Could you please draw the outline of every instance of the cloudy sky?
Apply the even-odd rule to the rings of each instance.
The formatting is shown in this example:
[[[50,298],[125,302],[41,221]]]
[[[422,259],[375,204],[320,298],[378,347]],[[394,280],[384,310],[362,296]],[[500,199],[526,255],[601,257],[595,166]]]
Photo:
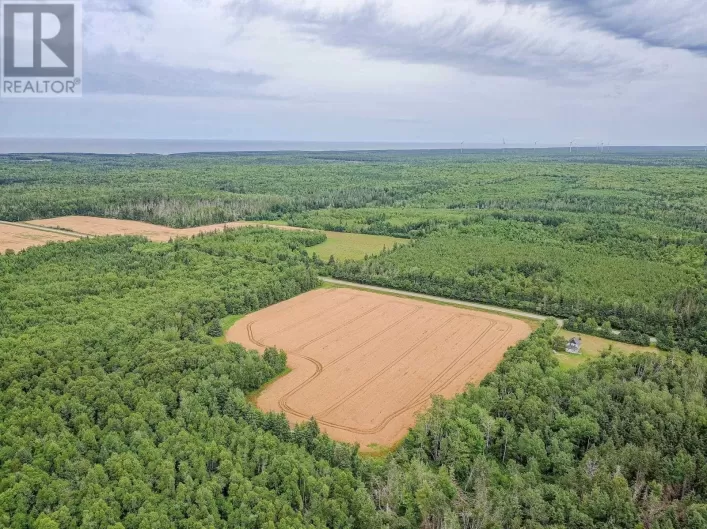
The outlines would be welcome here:
[[[509,144],[596,144],[603,141],[618,145],[694,145],[707,143],[707,0],[84,0],[84,97],[79,100],[0,100],[0,137],[168,138],[199,139],[343,141],[430,141],[498,144],[504,136]]]

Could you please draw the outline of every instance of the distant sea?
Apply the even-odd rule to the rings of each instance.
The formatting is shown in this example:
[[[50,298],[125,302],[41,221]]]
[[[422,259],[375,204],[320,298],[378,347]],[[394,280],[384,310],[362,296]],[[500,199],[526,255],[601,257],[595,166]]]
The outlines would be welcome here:
[[[400,150],[420,150],[459,149],[459,144],[441,143],[343,142],[245,141],[211,140],[161,140],[139,139],[48,139],[0,138],[0,154],[23,153],[82,153],[105,154],[160,154],[164,155],[182,153],[209,152],[312,151]],[[475,148],[493,148],[491,145],[480,145]],[[474,148],[471,144],[468,148]]]
[[[410,142],[310,142],[288,141],[241,141],[219,140],[163,140],[141,139],[58,139],[4,138],[0,137],[0,154],[35,154],[68,153],[103,154],[154,154],[163,155],[187,153],[231,152],[332,151],[356,151],[395,150],[404,151],[427,150],[460,150],[460,143]],[[702,152],[706,147],[627,147],[611,146],[610,152],[655,153]],[[464,152],[495,150],[503,150],[503,144],[479,143],[464,143]],[[552,150],[558,152],[564,152],[569,148],[565,146],[556,145],[538,145],[538,150]],[[521,149],[533,149],[533,144],[510,144],[505,147],[510,152]],[[594,152],[599,149],[594,146],[575,147],[575,151]]]

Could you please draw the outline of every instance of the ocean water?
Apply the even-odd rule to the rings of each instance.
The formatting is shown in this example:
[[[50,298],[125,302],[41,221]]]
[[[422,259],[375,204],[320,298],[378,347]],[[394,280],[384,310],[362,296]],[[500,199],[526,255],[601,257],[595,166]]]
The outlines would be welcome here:
[[[248,141],[206,140],[161,140],[139,139],[48,139],[0,138],[0,154],[24,153],[81,153],[104,154],[168,154],[202,152],[322,151],[391,150],[459,149],[459,144],[443,143],[343,142]],[[479,148],[493,148],[487,145]]]
[[[411,151],[420,150],[441,150],[460,151],[460,143],[426,142],[317,142],[295,141],[242,141],[220,140],[164,140],[142,139],[58,139],[4,138],[0,137],[0,154],[84,153],[89,154],[154,154],[163,155],[187,153],[238,152],[271,152],[294,151],[312,152],[335,151],[364,151],[387,150]],[[679,154],[706,155],[707,151],[704,146],[683,147],[675,146],[666,147],[654,146],[606,146],[606,153],[661,154]],[[464,143],[464,152],[469,153],[481,151],[503,151],[503,144]],[[568,146],[556,145],[537,145],[538,153],[568,153]],[[508,144],[505,149],[509,154],[521,151],[533,151],[535,146],[530,144]],[[575,146],[574,153],[594,153],[599,151],[596,146]]]

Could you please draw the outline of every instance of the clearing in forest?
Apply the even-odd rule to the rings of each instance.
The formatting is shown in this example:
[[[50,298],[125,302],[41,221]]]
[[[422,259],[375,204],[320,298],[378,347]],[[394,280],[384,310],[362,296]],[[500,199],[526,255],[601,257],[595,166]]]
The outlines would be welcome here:
[[[600,357],[604,351],[610,350],[615,352],[631,354],[632,353],[659,352],[656,346],[640,346],[611,340],[604,338],[566,330],[560,330],[559,335],[568,340],[574,337],[579,337],[582,341],[581,354],[555,353],[562,369],[572,369],[592,359]]]
[[[320,259],[327,261],[332,254],[338,260],[361,260],[367,255],[371,256],[376,255],[385,249],[392,249],[395,244],[401,245],[409,243],[409,239],[404,239],[386,236],[351,233],[331,232],[326,232],[327,237],[327,241],[309,249],[310,255],[316,253]]]
[[[37,230],[20,225],[15,225],[7,223],[0,223],[0,255],[8,250],[20,251],[30,247],[44,245],[50,242],[58,242],[75,240],[76,236],[69,234],[64,235],[59,233],[46,231]]]
[[[227,333],[227,339],[262,351],[269,345],[286,351],[291,372],[266,388],[257,398],[258,407],[266,411],[284,412],[292,423],[315,418],[323,430],[335,440],[360,443],[362,447],[390,446],[402,438],[415,423],[415,415],[429,405],[432,395],[451,397],[463,391],[468,383],[478,383],[498,365],[507,349],[529,335],[531,330],[527,323],[507,317],[351,289],[341,288],[316,290],[249,315],[237,322]]]

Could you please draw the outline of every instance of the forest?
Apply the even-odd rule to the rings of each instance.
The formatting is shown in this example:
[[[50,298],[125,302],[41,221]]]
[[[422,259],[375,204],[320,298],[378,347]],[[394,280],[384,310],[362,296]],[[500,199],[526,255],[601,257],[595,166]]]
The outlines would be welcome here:
[[[207,334],[212,322],[226,315],[249,312],[311,289],[318,283],[304,248],[319,242],[319,234],[294,234],[251,229],[166,244],[153,244],[139,238],[109,238],[79,241],[75,244],[52,244],[0,259],[0,526],[10,528],[67,528],[376,527],[375,509],[362,479],[365,474],[355,446],[336,445],[319,435],[316,424],[308,424],[291,431],[285,417],[262,414],[247,401],[247,395],[286,370],[286,356],[273,349],[262,356],[234,344],[216,346]]]
[[[99,156],[84,155],[0,156],[0,219],[10,221],[83,214],[141,220],[180,227],[239,220],[277,220],[312,229],[404,237],[411,241],[357,261],[312,258],[310,248],[326,240],[321,232],[284,232],[252,228],[156,244],[137,237],[109,237],[54,244],[0,256],[0,526],[15,529],[407,528],[452,529],[550,528],[707,529],[707,312],[704,294],[707,215],[707,157],[673,152],[557,153],[360,153],[338,153]],[[625,355],[613,351],[571,370],[561,369],[553,352],[554,320],[509,351],[500,366],[479,385],[450,400],[436,399],[399,447],[380,457],[361,456],[357,447],[331,441],[312,420],[292,429],[284,416],[261,413],[247,397],[286,371],[286,354],[271,348],[263,355],[217,341],[224,317],[246,314],[318,287],[320,273],[362,282],[523,309],[565,318],[573,329],[635,341],[655,336],[663,351]]]

